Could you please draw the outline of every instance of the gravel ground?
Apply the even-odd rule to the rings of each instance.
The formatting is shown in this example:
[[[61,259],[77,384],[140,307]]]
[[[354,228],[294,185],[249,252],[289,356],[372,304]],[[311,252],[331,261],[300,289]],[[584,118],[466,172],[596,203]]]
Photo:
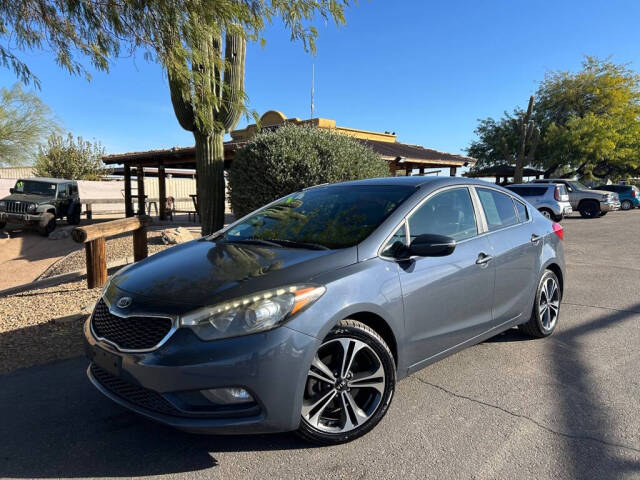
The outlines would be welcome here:
[[[7,373],[16,369],[74,357],[83,354],[82,326],[98,298],[101,292],[100,288],[90,290],[86,288],[86,278],[80,280],[46,288],[35,289],[0,298],[0,374]],[[40,278],[45,278],[55,275],[86,269],[85,249],[79,249],[65,257],[50,267]],[[107,240],[107,263],[133,256],[132,234],[125,234]],[[161,243],[161,230],[148,232],[149,256],[170,247]]]
[[[54,264],[43,273],[40,278],[46,278],[57,275],[86,269],[86,260],[84,248],[80,248]],[[119,260],[129,257],[133,257],[133,246],[132,233],[127,233],[107,239],[106,242],[107,264]],[[148,231],[148,246],[149,256],[169,247],[163,244],[161,238],[161,231]]]
[[[76,282],[24,292],[6,297],[0,299],[0,373],[5,373],[23,367],[46,363],[81,355],[83,350],[82,335],[82,324],[101,292],[100,288],[88,290],[84,279]]]

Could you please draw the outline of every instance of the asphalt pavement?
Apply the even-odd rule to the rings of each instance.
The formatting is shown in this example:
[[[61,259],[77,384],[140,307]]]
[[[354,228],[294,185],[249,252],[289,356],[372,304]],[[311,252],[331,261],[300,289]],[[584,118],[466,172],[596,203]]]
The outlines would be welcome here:
[[[532,341],[513,330],[459,353],[425,369],[400,382],[388,415],[370,434],[345,446],[312,447],[290,434],[230,437],[189,435],[139,418],[104,398],[85,380],[86,361],[81,358],[22,370],[0,377],[0,478],[86,478],[157,476],[163,478],[420,478],[575,479],[640,478],[640,209],[632,212],[613,212],[599,219],[568,218],[563,221],[568,268],[565,293],[558,329],[552,338]]]

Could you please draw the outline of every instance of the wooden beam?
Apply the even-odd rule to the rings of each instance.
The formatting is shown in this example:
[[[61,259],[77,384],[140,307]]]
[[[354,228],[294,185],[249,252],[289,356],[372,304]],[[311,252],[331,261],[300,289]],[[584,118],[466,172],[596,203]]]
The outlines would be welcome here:
[[[137,177],[138,197],[138,208],[137,215],[145,215],[145,201],[144,178],[144,173],[142,165],[138,165],[136,173]]]
[[[125,207],[125,217],[133,217],[134,213],[133,212],[132,198],[131,189],[131,168],[129,164],[125,164],[124,169],[124,179],[125,183],[124,187]]]
[[[159,216],[160,220],[166,220],[166,181],[165,168],[162,162],[158,167],[159,203]]]
[[[107,279],[106,252],[106,247],[105,238],[101,237],[88,242],[85,244],[87,275],[87,280],[88,288],[91,289],[101,287],[106,283]]]
[[[74,228],[71,235],[74,241],[78,243],[87,243],[102,237],[107,237],[140,229],[151,224],[153,220],[148,216],[133,216],[135,217],[126,218],[79,227]]]

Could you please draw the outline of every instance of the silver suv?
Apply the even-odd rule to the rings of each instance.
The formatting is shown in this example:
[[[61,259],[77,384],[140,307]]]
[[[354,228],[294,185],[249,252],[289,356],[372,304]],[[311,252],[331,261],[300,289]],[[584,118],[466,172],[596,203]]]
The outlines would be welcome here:
[[[542,184],[538,185],[526,184],[516,184],[505,187],[524,198],[536,208],[547,218],[556,222],[560,222],[564,217],[573,211],[569,200],[569,196],[565,185],[561,184]]]
[[[544,183],[561,184],[565,186],[569,195],[569,200],[573,209],[579,211],[581,216],[585,218],[595,218],[606,215],[609,211],[620,210],[620,203],[618,194],[601,190],[590,189],[576,180],[558,179],[538,179],[531,183]]]

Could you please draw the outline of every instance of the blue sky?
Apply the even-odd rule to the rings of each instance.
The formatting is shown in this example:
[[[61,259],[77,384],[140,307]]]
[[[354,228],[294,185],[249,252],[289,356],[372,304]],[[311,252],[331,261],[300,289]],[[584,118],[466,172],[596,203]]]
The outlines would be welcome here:
[[[469,146],[478,117],[498,116],[506,109],[525,104],[547,70],[578,70],[584,55],[613,56],[613,60],[640,69],[640,46],[637,22],[640,17],[640,1],[447,1],[362,0],[347,11],[347,26],[321,25],[316,58],[305,53],[300,43],[292,43],[281,25],[273,25],[264,33],[268,43],[264,49],[253,43],[247,49],[246,86],[251,108],[260,113],[275,108],[292,117],[308,118],[312,62],[316,72],[316,116],[335,119],[339,125],[381,131],[395,131],[400,141],[456,153]],[[161,68],[144,60],[141,54],[134,58],[116,59],[109,74],[96,72],[90,84],[83,78],[68,75],[54,64],[49,53],[30,53],[23,56],[42,81],[41,95],[67,130],[86,138],[100,140],[111,153],[193,144],[191,134],[181,129],[172,112],[166,81]],[[0,69],[0,86],[8,86],[16,81],[11,71]],[[239,128],[248,123],[242,119]]]

